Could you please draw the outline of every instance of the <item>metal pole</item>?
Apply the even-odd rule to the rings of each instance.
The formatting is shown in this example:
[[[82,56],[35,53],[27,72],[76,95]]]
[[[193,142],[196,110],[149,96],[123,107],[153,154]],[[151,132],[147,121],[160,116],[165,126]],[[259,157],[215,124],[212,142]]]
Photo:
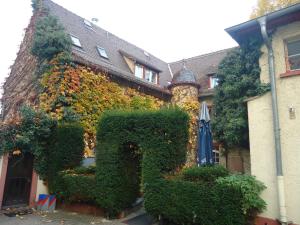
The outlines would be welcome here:
[[[277,180],[278,194],[280,214],[280,218],[281,224],[287,224],[286,208],[285,199],[284,184],[282,164],[281,147],[280,132],[279,115],[278,110],[277,95],[276,82],[274,62],[274,55],[272,45],[267,33],[266,22],[266,16],[265,16],[258,19],[259,25],[260,23],[261,32],[264,42],[266,45],[268,52],[269,75],[271,88],[272,104],[273,121],[274,129],[275,150],[276,154],[276,164]]]

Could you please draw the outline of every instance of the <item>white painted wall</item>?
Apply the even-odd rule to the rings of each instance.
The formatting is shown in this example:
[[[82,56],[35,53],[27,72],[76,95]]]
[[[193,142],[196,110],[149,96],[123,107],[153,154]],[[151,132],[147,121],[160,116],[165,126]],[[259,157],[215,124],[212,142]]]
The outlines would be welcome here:
[[[273,137],[272,110],[271,105],[271,96],[269,92],[268,94],[248,102],[248,109],[249,131],[250,145],[251,167],[251,174],[256,176],[258,180],[262,181],[267,187],[267,188],[262,194],[263,199],[267,202],[267,209],[262,215],[263,217],[272,218],[279,218],[279,213],[277,193],[276,173],[275,156],[275,151]]]
[[[297,224],[300,224],[300,76],[280,78],[280,74],[286,72],[284,41],[293,38],[300,37],[300,22],[296,22],[291,24],[278,28],[272,37],[272,43],[274,51],[276,80],[278,99],[278,106],[281,132],[282,154],[285,194],[287,210],[287,219]],[[263,216],[275,219],[279,218],[277,204],[278,206],[275,160],[274,136],[273,131],[271,97],[269,93],[248,102],[250,148],[251,160],[251,168],[252,174],[267,185],[268,189],[263,193],[263,197],[268,204],[268,209],[261,215]],[[262,82],[269,82],[268,72],[267,49],[262,47],[263,54],[260,59],[261,75]],[[289,107],[293,107],[296,111],[296,116],[294,119],[290,118]]]
[[[40,178],[38,178],[37,186],[36,201],[37,203],[39,195],[40,194],[49,194],[48,189],[48,188]]]

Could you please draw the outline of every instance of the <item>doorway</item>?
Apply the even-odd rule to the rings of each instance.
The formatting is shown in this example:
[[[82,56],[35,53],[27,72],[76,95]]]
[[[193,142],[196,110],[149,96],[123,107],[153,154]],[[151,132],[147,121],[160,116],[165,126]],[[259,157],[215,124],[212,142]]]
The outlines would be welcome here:
[[[29,204],[29,202],[31,187],[33,168],[33,155],[29,153],[23,153],[19,155],[9,155],[8,163],[7,172],[4,191],[3,202],[2,207],[20,206],[24,206]]]

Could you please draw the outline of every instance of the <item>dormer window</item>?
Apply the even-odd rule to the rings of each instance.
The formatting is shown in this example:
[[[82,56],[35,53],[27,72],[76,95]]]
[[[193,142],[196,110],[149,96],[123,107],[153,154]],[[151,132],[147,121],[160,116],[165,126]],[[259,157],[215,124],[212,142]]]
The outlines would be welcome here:
[[[82,47],[80,42],[79,38],[76,37],[72,35],[70,35],[72,42],[73,45],[77,47],[81,47],[80,48]]]
[[[218,85],[218,78],[215,76],[213,75],[209,77],[209,88],[213,89],[214,88]]]
[[[144,73],[143,66],[138,64],[136,64],[135,67],[135,76],[139,78],[143,79],[144,75]]]
[[[158,73],[155,71],[145,66],[140,64],[136,64],[135,67],[135,76],[139,78],[143,79],[149,82],[154,84],[158,84]]]
[[[101,47],[97,46],[97,49],[100,56],[106,59],[108,59],[108,56],[105,49]]]
[[[84,18],[84,23],[86,27],[91,28],[92,28],[92,23],[89,21],[85,19]]]
[[[157,73],[151,70],[147,69],[145,71],[145,80],[147,80],[147,81],[152,83],[157,84],[157,80],[158,76],[157,78]]]

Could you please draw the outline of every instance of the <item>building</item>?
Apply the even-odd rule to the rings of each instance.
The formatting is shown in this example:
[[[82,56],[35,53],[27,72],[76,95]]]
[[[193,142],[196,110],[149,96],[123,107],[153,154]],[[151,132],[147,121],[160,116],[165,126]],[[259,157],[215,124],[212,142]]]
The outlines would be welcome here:
[[[300,143],[300,124],[299,119],[300,100],[299,96],[300,74],[300,4],[296,4],[278,11],[268,14],[267,15],[227,29],[227,31],[236,41],[240,43],[245,39],[252,36],[256,36],[264,39],[264,43],[261,49],[262,53],[259,63],[261,70],[260,78],[262,83],[271,83],[272,91],[260,96],[259,96],[247,100],[248,110],[250,141],[251,169],[251,173],[266,184],[267,188],[262,195],[267,204],[267,209],[257,220],[257,225],[289,224],[300,224],[300,153],[299,149]]]
[[[125,92],[130,88],[144,96],[151,96],[160,101],[166,103],[182,104],[188,101],[194,101],[198,104],[205,100],[211,108],[212,106],[213,88],[218,84],[214,76],[221,61],[231,49],[224,50],[171,63],[167,63],[144,50],[106,31],[87,20],[73,13],[49,0],[44,0],[40,2],[48,9],[50,14],[56,17],[70,36],[73,44],[72,49],[72,59],[74,63],[86,66],[96,73],[103,70],[111,81],[117,84]],[[31,53],[31,45],[33,41],[36,21],[43,15],[35,11],[28,26],[18,54],[10,74],[3,87],[4,91],[2,101],[2,121],[4,125],[18,119],[18,109],[23,103],[34,106],[38,104],[38,94],[35,87],[35,80],[34,71],[36,70],[38,61]],[[39,193],[47,193],[47,187],[33,170],[32,156],[27,155],[17,168],[12,169],[11,165],[17,160],[15,156],[6,154],[0,158],[0,207],[8,207],[12,205],[34,205]],[[196,160],[195,147],[196,149],[197,122],[193,128],[194,135],[191,140],[187,163],[195,164]],[[218,147],[216,143],[216,159],[221,163],[226,160],[219,156]],[[194,115],[197,119],[198,107]]]

